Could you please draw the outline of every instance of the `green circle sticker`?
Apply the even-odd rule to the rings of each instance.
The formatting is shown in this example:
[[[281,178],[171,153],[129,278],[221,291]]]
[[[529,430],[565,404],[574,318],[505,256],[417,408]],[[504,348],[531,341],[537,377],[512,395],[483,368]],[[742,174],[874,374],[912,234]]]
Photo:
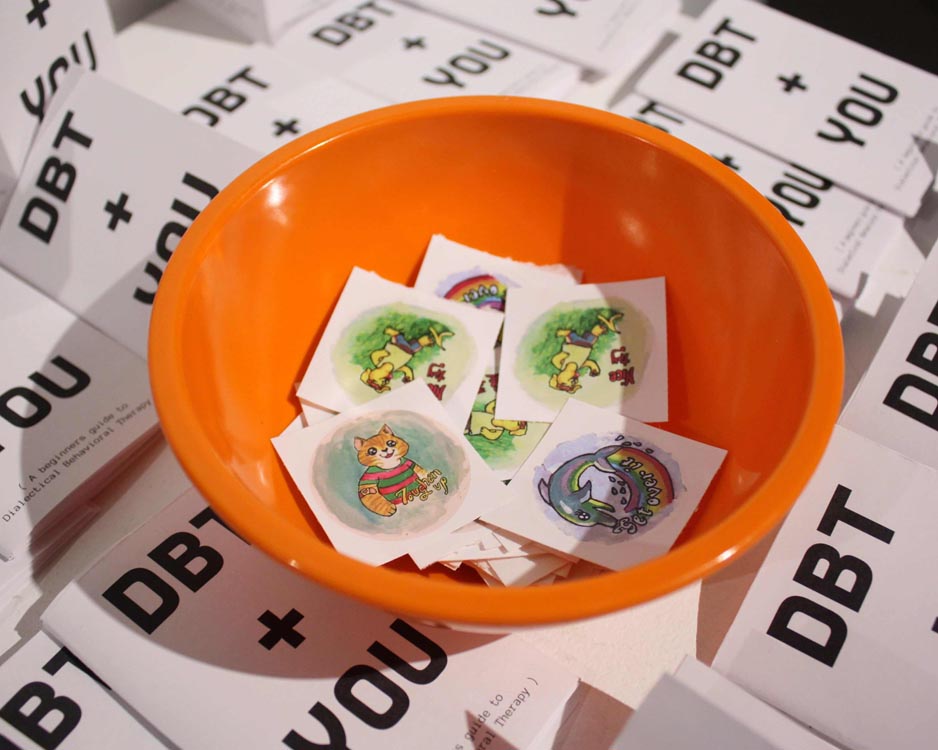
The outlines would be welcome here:
[[[538,317],[523,334],[515,362],[515,375],[524,389],[537,400],[554,409],[561,408],[569,396],[574,395],[579,399],[601,407],[618,405],[636,393],[641,385],[653,339],[650,322],[644,314],[624,299],[600,299],[556,304]]]
[[[475,344],[463,325],[453,316],[401,303],[382,306],[365,311],[343,330],[332,352],[333,366],[337,380],[355,403],[361,403],[417,378],[425,380],[438,399],[445,403],[463,380],[475,355]]]

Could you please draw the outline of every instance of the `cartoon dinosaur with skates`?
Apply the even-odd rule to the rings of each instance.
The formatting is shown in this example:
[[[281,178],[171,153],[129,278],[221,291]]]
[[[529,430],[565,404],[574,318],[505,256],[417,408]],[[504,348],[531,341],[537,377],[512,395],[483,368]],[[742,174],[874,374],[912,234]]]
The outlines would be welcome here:
[[[585,368],[593,378],[602,372],[596,361],[591,358],[592,350],[599,337],[605,333],[619,333],[615,322],[624,316],[619,312],[614,312],[608,317],[597,314],[598,322],[584,335],[569,329],[558,329],[555,335],[563,340],[561,350],[551,358],[551,364],[559,371],[550,377],[549,384],[551,388],[573,394],[582,387],[579,380],[580,371]]]
[[[401,373],[404,383],[411,382],[414,378],[414,372],[408,364],[415,354],[424,348],[435,346],[445,351],[443,344],[446,338],[455,335],[449,331],[438,331],[432,326],[428,326],[428,332],[410,340],[404,333],[391,327],[385,328],[384,334],[389,337],[383,348],[372,351],[369,356],[373,367],[363,369],[360,381],[380,394],[390,390],[390,381],[395,373]]]

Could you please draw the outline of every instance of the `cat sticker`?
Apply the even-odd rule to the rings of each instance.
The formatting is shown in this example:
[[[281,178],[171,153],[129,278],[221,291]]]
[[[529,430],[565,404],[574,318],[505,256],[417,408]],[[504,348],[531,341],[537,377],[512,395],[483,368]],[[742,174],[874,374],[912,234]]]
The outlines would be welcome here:
[[[566,403],[549,429],[508,485],[517,501],[481,519],[495,526],[521,536],[560,553],[570,554],[617,571],[668,551],[699,504],[727,452],[601,408],[572,399]]]
[[[471,410],[476,388],[483,375],[487,354],[492,348],[500,331],[503,316],[497,312],[439,298],[432,294],[390,282],[372,273],[354,268],[296,392],[303,401],[338,412],[365,403],[421,379],[457,422],[465,422]]]
[[[462,435],[424,382],[416,380],[301,430],[287,430],[272,442],[295,485],[335,547],[344,554],[379,565],[432,544],[446,549],[448,535],[509,500],[505,486],[494,476]]]
[[[667,420],[667,341],[664,278],[643,280],[578,286],[555,290],[554,294],[527,287],[509,289],[500,368],[500,395],[496,409],[496,418],[551,421],[570,397],[647,421]]]
[[[389,516],[397,512],[398,506],[404,506],[415,500],[425,501],[436,491],[448,495],[448,479],[437,469],[427,471],[411,458],[407,458],[410,446],[404,438],[395,434],[385,423],[376,434],[367,438],[355,437],[353,443],[360,463],[365,469],[358,482],[358,496],[363,506],[381,516]]]

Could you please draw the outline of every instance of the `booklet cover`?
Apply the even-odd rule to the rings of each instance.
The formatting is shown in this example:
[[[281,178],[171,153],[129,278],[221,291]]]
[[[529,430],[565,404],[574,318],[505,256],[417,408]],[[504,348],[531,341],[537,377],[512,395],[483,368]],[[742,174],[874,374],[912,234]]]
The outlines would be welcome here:
[[[745,0],[714,0],[654,62],[635,85],[641,93],[788,161],[807,165],[838,183],[906,216],[914,215],[935,177],[914,139],[938,140],[938,77],[756,2]]]
[[[907,750],[932,746],[938,727],[933,697],[938,687],[938,598],[930,575],[938,566],[934,532],[938,522],[935,494],[938,473],[860,435],[837,426],[821,464],[782,527],[714,661],[715,668],[747,690],[834,741],[855,750]]]
[[[916,276],[914,284],[860,383],[852,395],[840,419],[841,424],[917,461],[938,469],[938,344],[938,247],[935,247]]]
[[[4,52],[4,63],[0,68],[0,106],[4,115],[0,119],[0,172],[15,176],[19,174],[38,127],[43,121],[53,99],[67,77],[76,70],[95,71],[114,77],[120,77],[120,65],[107,0],[87,0],[67,2],[37,2],[5,2],[0,5],[0,47]]]
[[[613,750],[695,750],[701,746],[701,738],[706,737],[706,747],[735,748],[749,750],[835,750],[832,746],[772,707],[766,704],[692,657],[687,656],[673,676],[665,674],[637,710],[613,745]]]
[[[708,153],[734,171],[762,193],[783,215],[811,252],[831,290],[848,298],[856,297],[865,275],[869,275],[890,245],[898,240],[903,230],[903,217],[836,185],[830,178],[812,169],[810,165],[789,163],[761,151],[732,136],[701,124],[659,102],[637,94],[630,94],[614,106],[613,111],[653,126],[683,140]]]
[[[196,492],[191,490],[104,556],[93,568],[63,591],[43,616],[43,627],[102,677],[117,694],[179,747],[216,748],[306,748],[318,746],[365,748],[526,748],[576,688],[577,677],[517,638],[463,633],[433,627],[375,610],[319,587],[248,546],[224,526]]]
[[[305,17],[289,29],[274,46],[274,50],[301,65],[311,74],[333,75],[376,95],[396,102],[457,95],[509,95],[562,97],[575,86],[579,78],[579,69],[574,65],[494,34],[479,31],[389,0],[378,0],[366,3],[335,2]]]
[[[132,452],[139,442],[156,433],[157,419],[149,392],[145,362],[7,272],[0,270],[0,336],[4,342],[5,355],[0,361],[0,478],[4,485],[5,500],[0,515],[0,557],[9,558],[25,550],[42,531],[44,519],[66,501],[69,507],[90,494],[106,473],[116,468],[116,461]]]
[[[256,159],[258,154],[96,75],[82,75],[44,120],[0,228],[0,263],[140,356],[145,357],[150,312],[158,284],[180,237],[218,191]]]
[[[40,631],[34,635],[14,654],[0,666],[0,746],[14,750],[49,750],[55,748],[66,750],[154,750],[168,746],[147,730],[111,696],[109,688],[66,648],[60,646]]]

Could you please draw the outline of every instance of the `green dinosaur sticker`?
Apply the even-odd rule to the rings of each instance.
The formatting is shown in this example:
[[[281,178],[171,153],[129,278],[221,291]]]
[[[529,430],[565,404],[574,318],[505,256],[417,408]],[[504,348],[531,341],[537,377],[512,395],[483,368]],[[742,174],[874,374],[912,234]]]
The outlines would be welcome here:
[[[445,314],[402,303],[385,305],[364,311],[342,331],[332,352],[333,366],[337,380],[356,403],[364,402],[399,385],[423,378],[438,399],[445,403],[465,378],[468,367],[475,355],[475,343],[458,320]]]
[[[522,336],[515,361],[515,375],[524,389],[538,401],[554,409],[559,409],[571,394],[591,404],[605,407],[618,405],[640,388],[652,339],[648,320],[644,314],[625,300],[601,299],[560,303],[552,307],[535,319]]]

